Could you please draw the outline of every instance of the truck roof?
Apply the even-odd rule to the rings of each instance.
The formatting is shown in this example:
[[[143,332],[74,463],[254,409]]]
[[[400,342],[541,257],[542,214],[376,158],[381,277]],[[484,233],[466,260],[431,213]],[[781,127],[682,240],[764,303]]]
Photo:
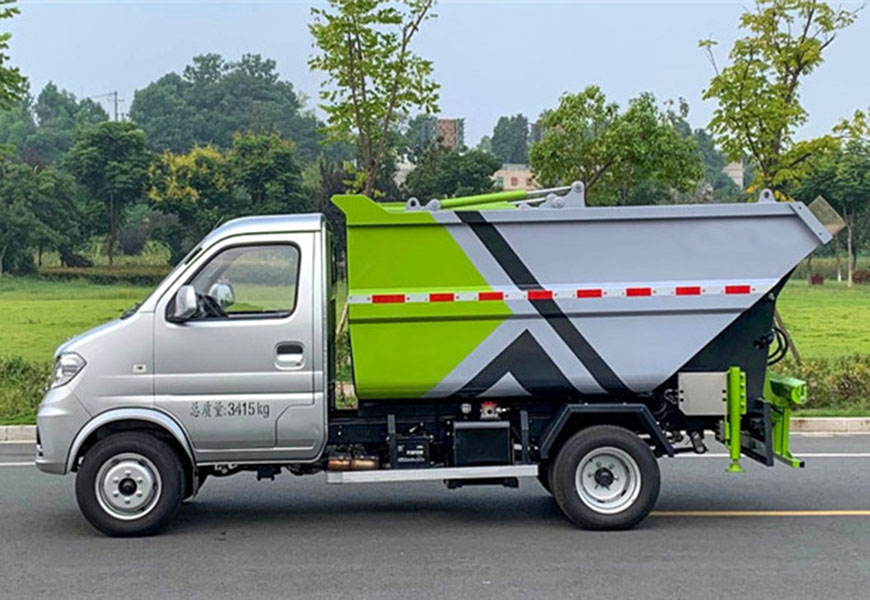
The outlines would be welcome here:
[[[237,235],[268,233],[318,231],[323,227],[323,215],[318,213],[310,214],[296,214],[253,216],[234,219],[223,224],[211,231],[203,240],[200,245],[205,247],[215,240]]]

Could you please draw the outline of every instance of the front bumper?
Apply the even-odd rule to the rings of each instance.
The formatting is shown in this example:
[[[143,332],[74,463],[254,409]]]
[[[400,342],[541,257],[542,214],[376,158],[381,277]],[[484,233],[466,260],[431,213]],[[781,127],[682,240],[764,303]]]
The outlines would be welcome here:
[[[48,390],[40,405],[37,416],[37,429],[38,435],[36,457],[36,465],[43,472],[61,475],[66,474],[69,451],[76,435],[91,417],[68,385]]]

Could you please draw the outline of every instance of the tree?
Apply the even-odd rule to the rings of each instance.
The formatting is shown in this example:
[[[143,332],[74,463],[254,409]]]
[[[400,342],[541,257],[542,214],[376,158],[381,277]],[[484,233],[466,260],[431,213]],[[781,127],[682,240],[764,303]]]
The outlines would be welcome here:
[[[528,119],[521,113],[514,116],[504,116],[500,117],[494,129],[491,141],[492,153],[504,163],[526,164],[528,162],[529,128]]]
[[[169,246],[173,264],[182,257],[189,247],[214,227],[231,208],[232,188],[227,161],[223,154],[213,146],[197,147],[186,154],[176,154],[167,149],[149,168],[148,198],[159,211],[177,216],[177,227],[166,227],[161,233],[162,240]]]
[[[0,116],[0,142],[9,145],[22,160],[32,165],[42,167],[57,163],[60,159],[71,147],[79,130],[108,120],[108,115],[99,104],[90,99],[77,100],[74,95],[49,82],[35,99],[27,95],[11,110]]]
[[[409,120],[404,132],[403,137],[404,153],[413,161],[418,160],[432,143],[436,142],[437,134],[437,117],[426,113],[422,113]]]
[[[490,154],[494,154],[493,153],[492,137],[484,135],[479,141],[476,147],[477,150]]]
[[[276,133],[295,142],[299,159],[306,163],[313,162],[321,151],[319,144],[322,137],[318,132],[319,123],[314,115],[305,108],[305,100],[289,82],[281,80],[274,60],[264,58],[258,54],[245,54],[239,61],[227,62],[219,54],[207,54],[194,57],[191,64],[185,67],[182,74],[169,73],[135,93],[130,112],[131,118],[145,130],[150,149],[159,152],[170,150],[177,154],[186,153],[196,146],[212,145],[220,149],[228,149],[232,144],[234,135],[241,131],[263,134]]]
[[[741,14],[740,25],[748,34],[735,42],[730,54],[731,63],[719,71],[712,51],[716,41],[703,39],[698,45],[707,50],[716,72],[703,98],[716,100],[717,104],[709,127],[718,143],[732,161],[748,157],[755,167],[754,186],[771,188],[785,194],[813,170],[813,163],[836,150],[837,141],[832,135],[797,142],[793,137],[796,131],[807,119],[807,114],[800,102],[799,91],[802,83],[823,61],[823,54],[840,32],[854,22],[858,12],[840,8],[836,9],[815,0],[756,0],[754,9]]]
[[[157,210],[177,217],[177,223],[166,222],[155,228],[157,236],[169,246],[173,263],[181,258],[190,246],[223,220],[254,214],[281,214],[312,210],[318,199],[305,191],[293,143],[276,135],[247,134],[236,134],[231,148],[224,152],[213,146],[196,147],[187,154],[176,154],[167,150],[149,168],[148,198]]]
[[[0,33],[0,110],[5,110],[12,107],[17,101],[21,100],[26,92],[26,80],[18,68],[5,66],[10,58],[7,52],[9,48],[10,33]],[[18,9],[14,5],[15,0],[0,0],[0,21],[10,18],[19,13]]]
[[[48,249],[58,250],[62,256],[81,240],[81,216],[76,200],[76,187],[71,177],[61,173],[52,168],[39,169],[8,157],[0,160],[0,220],[0,272],[26,273],[34,270],[32,249],[38,249],[41,258],[42,251]]]
[[[244,134],[236,134],[232,147],[227,156],[228,165],[233,183],[243,189],[248,198],[247,211],[251,214],[283,214],[310,211],[315,207],[316,199],[304,195],[300,166],[296,159],[294,143],[275,134],[268,135]]]
[[[432,63],[414,54],[410,47],[415,35],[424,21],[433,16],[431,9],[435,0],[404,0],[394,3],[377,0],[328,0],[329,8],[312,8],[313,21],[309,28],[320,53],[309,60],[310,69],[324,72],[326,76],[320,96],[323,110],[327,113],[327,134],[330,141],[352,141],[358,149],[360,166],[357,183],[366,195],[374,197],[377,175],[385,163],[393,163],[395,150],[389,142],[396,122],[408,117],[411,108],[419,108],[428,113],[437,112],[438,86],[431,78]]]
[[[65,166],[78,180],[94,199],[99,200],[105,213],[108,237],[107,253],[109,258],[109,265],[113,264],[114,249],[125,206],[138,201],[142,198],[146,183],[148,166],[151,158],[145,143],[145,133],[131,122],[105,122],[81,131],[65,160]]]
[[[17,273],[31,271],[33,267],[32,257],[29,250],[39,223],[32,209],[33,182],[28,167],[5,159],[0,162],[0,212],[3,216],[0,220],[0,277],[6,271]]]
[[[421,158],[416,167],[408,176],[404,184],[406,195],[417,197],[425,203],[428,199],[479,194],[494,191],[493,173],[501,167],[501,161],[492,155],[476,150],[463,151],[448,150],[437,144],[432,144]]]
[[[596,86],[589,86],[583,92],[563,95],[557,108],[543,113],[540,122],[545,132],[540,142],[531,144],[529,155],[532,167],[538,180],[546,184],[565,184],[578,180],[585,182],[588,200],[594,199],[599,204],[629,203],[634,190],[643,184],[655,183],[678,190],[692,190],[702,175],[701,163],[694,140],[681,134],[675,126],[676,121],[685,115],[687,108],[682,104],[680,114],[659,109],[652,94],[644,94],[630,101],[625,111],[621,111],[617,104],[607,101],[602,91]]]
[[[870,144],[858,138],[849,138],[841,150],[825,159],[803,183],[795,196],[807,203],[821,195],[836,209],[846,223],[847,283],[851,287],[857,249],[870,238],[864,226],[870,219]]]

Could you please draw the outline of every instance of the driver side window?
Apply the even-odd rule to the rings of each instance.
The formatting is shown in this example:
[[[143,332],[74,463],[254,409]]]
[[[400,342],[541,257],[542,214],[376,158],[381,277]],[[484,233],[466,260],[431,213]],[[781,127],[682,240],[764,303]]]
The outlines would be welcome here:
[[[299,268],[299,251],[296,246],[287,244],[274,244],[258,246],[242,246],[229,248],[214,256],[199,272],[191,282],[197,294],[209,297],[222,308],[228,317],[259,316],[286,316],[294,311]]]

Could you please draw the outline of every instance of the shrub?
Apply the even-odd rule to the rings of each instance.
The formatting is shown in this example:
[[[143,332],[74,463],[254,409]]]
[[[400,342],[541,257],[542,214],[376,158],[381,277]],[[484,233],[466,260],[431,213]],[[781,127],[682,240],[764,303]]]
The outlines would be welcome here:
[[[856,355],[830,359],[804,359],[799,367],[790,356],[774,367],[776,371],[805,380],[808,385],[808,401],[805,408],[812,409],[861,409],[870,411],[870,355]]]
[[[159,283],[169,271],[171,267],[159,265],[123,265],[114,267],[98,266],[88,268],[60,267],[47,267],[40,270],[41,277],[55,281],[83,280],[100,285],[133,285],[153,287]]]
[[[870,270],[866,269],[864,270],[858,270],[853,272],[853,283],[860,284],[870,284]]]
[[[35,423],[36,409],[45,391],[51,375],[51,365],[47,363],[34,361],[28,361],[20,357],[0,357],[0,423],[14,424],[19,423]]]
[[[123,227],[119,232],[118,241],[121,251],[126,255],[131,256],[140,254],[143,250],[148,239],[148,231],[145,225],[141,224],[129,224]]]

